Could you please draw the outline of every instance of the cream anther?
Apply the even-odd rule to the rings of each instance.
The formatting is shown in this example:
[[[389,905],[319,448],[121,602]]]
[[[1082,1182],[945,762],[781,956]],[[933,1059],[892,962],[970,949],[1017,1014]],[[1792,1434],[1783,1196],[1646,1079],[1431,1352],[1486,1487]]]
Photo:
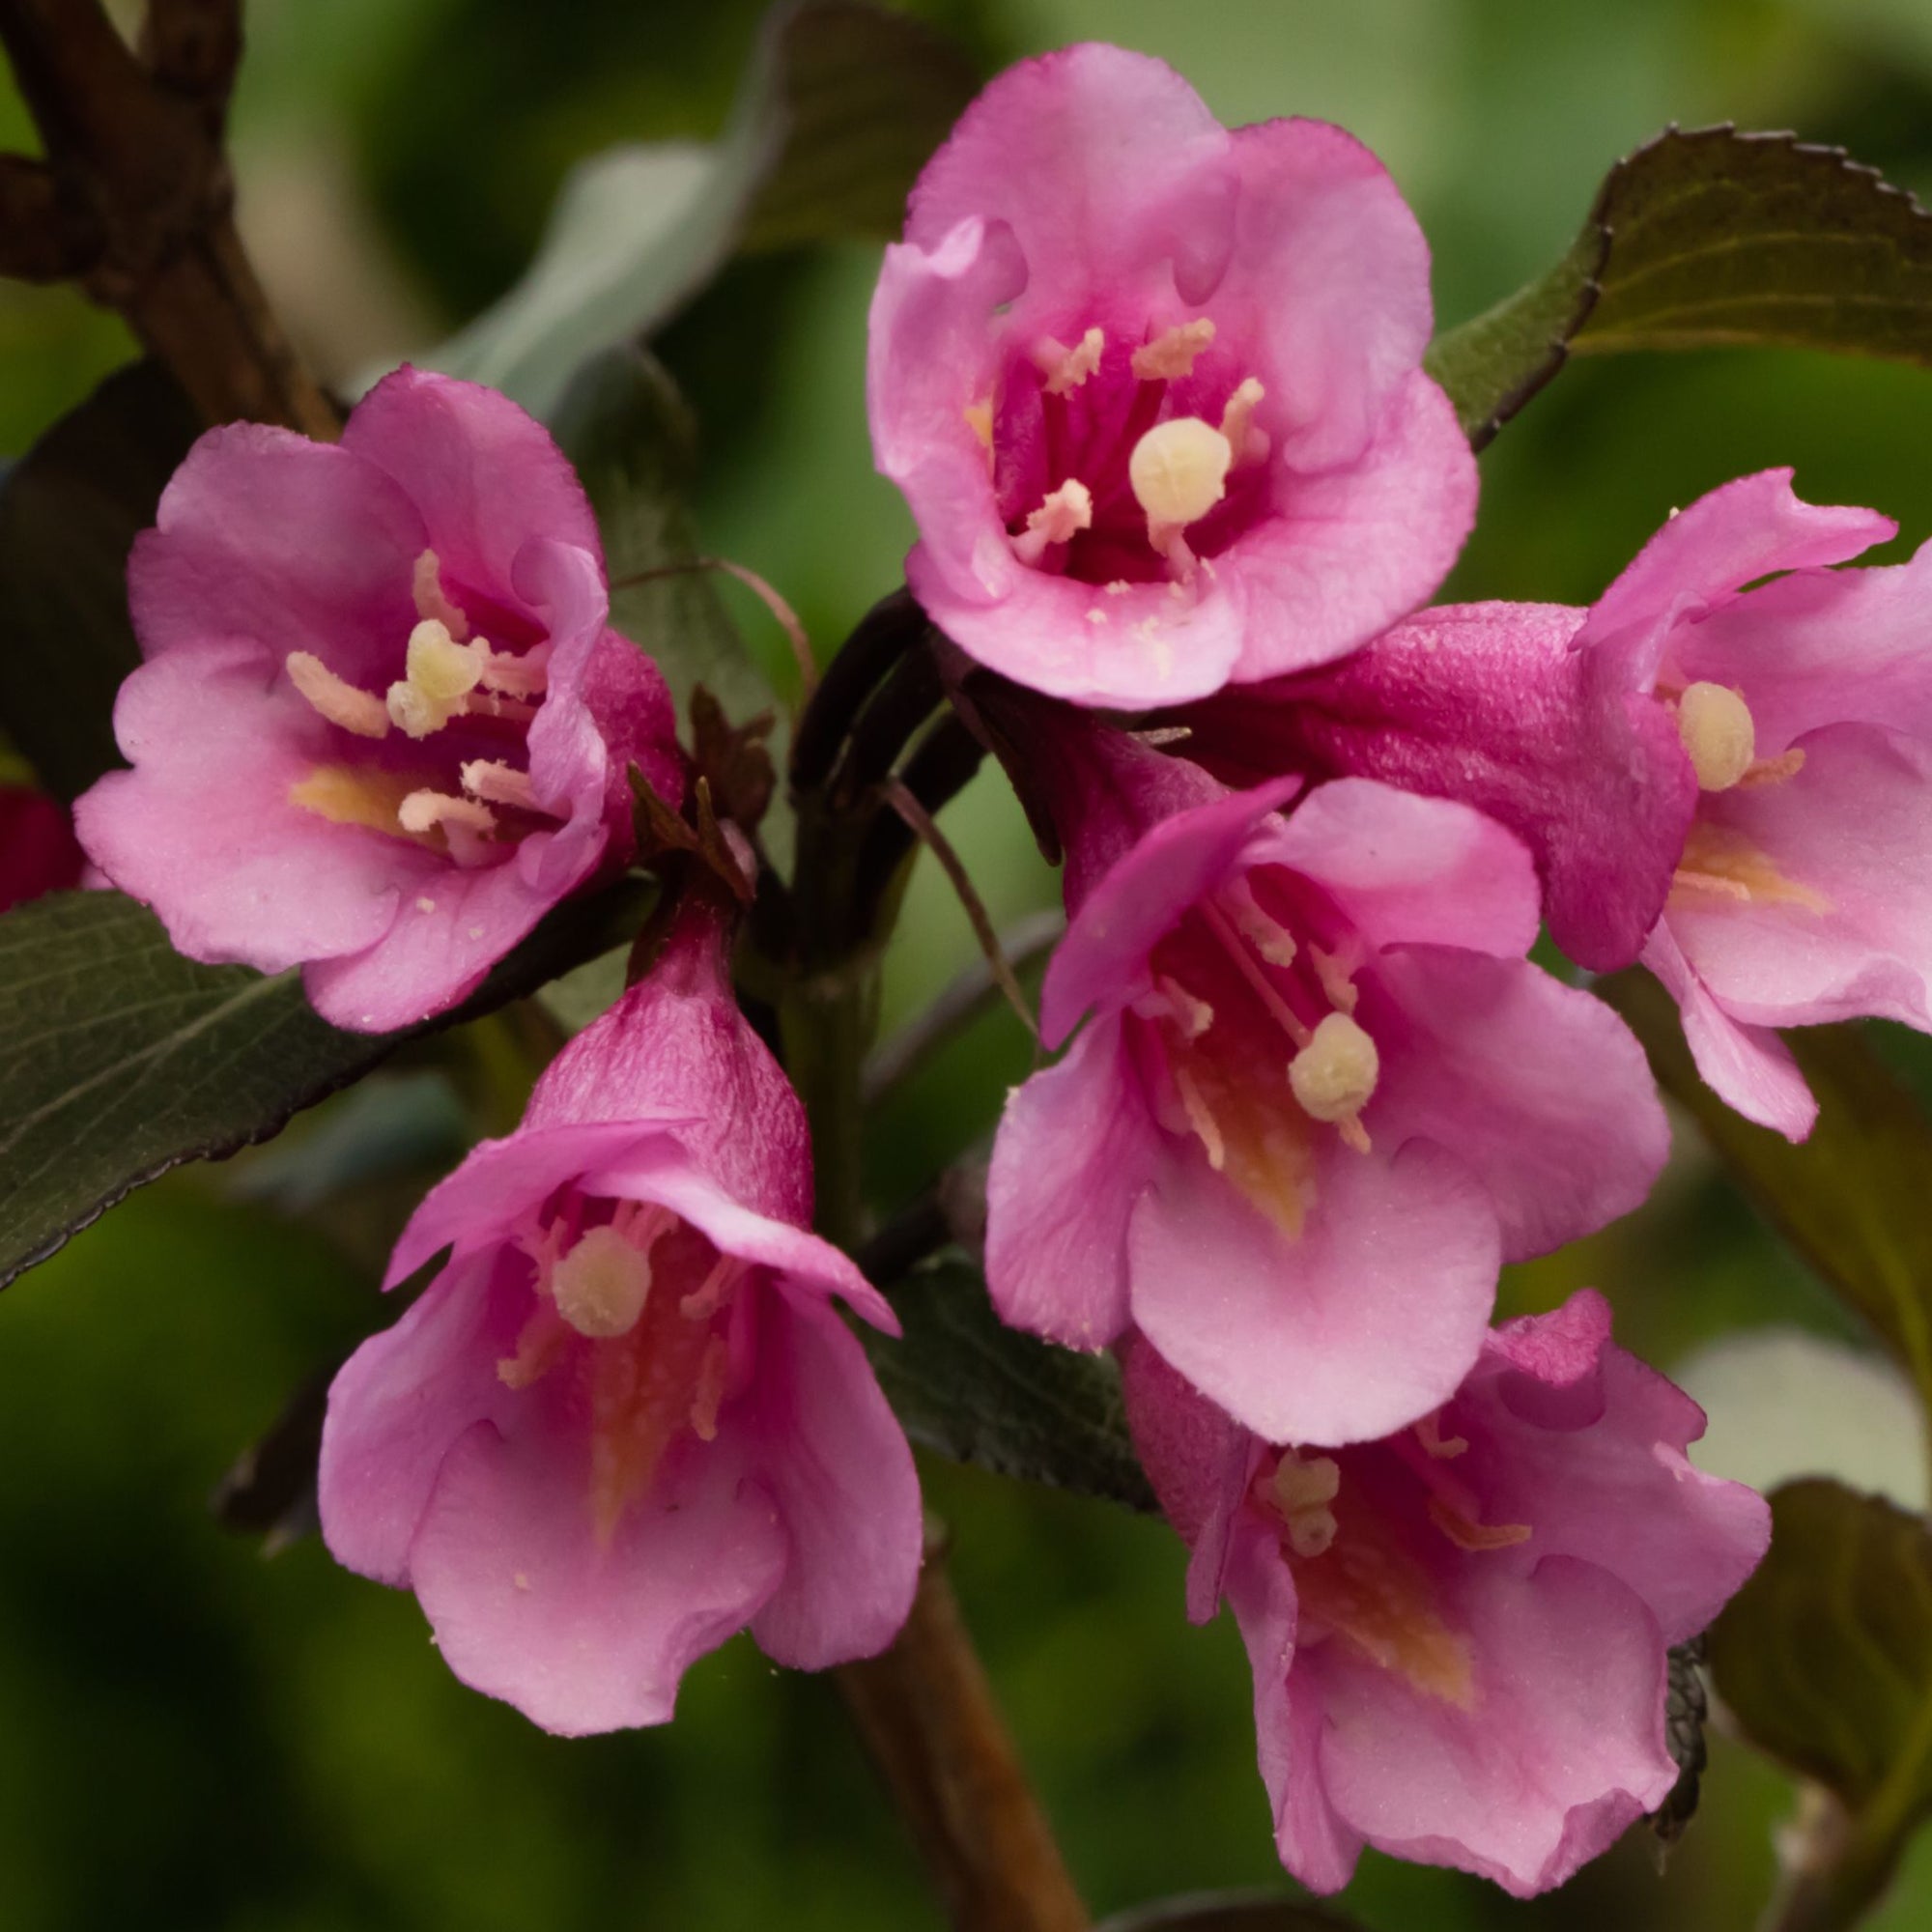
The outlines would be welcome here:
[[[415,560],[412,572],[412,598],[419,619],[440,621],[454,640],[461,642],[469,639],[470,631],[467,616],[445,594],[440,583],[439,559],[434,550],[425,550]]]
[[[285,662],[290,680],[303,698],[327,721],[356,735],[376,739],[386,736],[391,724],[383,700],[340,678],[313,654],[294,651]]]
[[[1333,1458],[1317,1456],[1303,1460],[1293,1451],[1285,1451],[1270,1479],[1270,1497],[1287,1526],[1292,1554],[1306,1558],[1321,1556],[1332,1546],[1338,1531],[1338,1522],[1331,1506],[1340,1491],[1340,1469]]]
[[[1755,755],[1754,724],[1747,704],[1738,692],[1715,683],[1699,681],[1689,685],[1680,696],[1677,718],[1679,733],[1703,791],[1723,791],[1737,784],[1752,765]]]
[[[1374,1094],[1378,1075],[1378,1055],[1374,1040],[1350,1015],[1332,1011],[1318,1024],[1308,1044],[1295,1055],[1289,1067],[1289,1079],[1296,1103],[1314,1120],[1331,1124],[1351,1121]]]
[[[535,798],[528,774],[500,761],[478,760],[462,764],[461,778],[464,790],[475,799],[526,811],[538,811],[542,810]]]
[[[417,837],[441,830],[453,858],[461,867],[486,864],[496,849],[492,837],[497,823],[493,812],[481,802],[425,789],[410,792],[397,806],[396,820],[404,831]]]
[[[1215,327],[1210,318],[1204,317],[1172,327],[1135,351],[1130,361],[1133,375],[1141,381],[1174,381],[1190,375],[1195,360],[1215,337]]]
[[[1025,530],[1013,540],[1015,553],[1023,563],[1037,563],[1049,545],[1066,543],[1076,534],[1093,526],[1093,498],[1088,487],[1077,478],[1069,478],[1047,496],[1039,507],[1030,513]]]
[[[492,650],[480,637],[470,646],[480,657],[479,684],[483,691],[524,697],[542,695],[547,689],[547,668],[551,648],[548,643],[538,644],[520,656],[512,652]]]
[[[651,1285],[650,1258],[611,1226],[589,1230],[554,1265],[548,1284],[559,1314],[579,1334],[594,1339],[609,1339],[627,1334],[640,1319]]]
[[[1235,927],[1266,963],[1285,969],[1293,966],[1298,951],[1294,936],[1260,905],[1254,896],[1251,884],[1244,876],[1225,891],[1224,897]]]
[[[1151,541],[1157,550],[1167,551],[1170,540],[1212,509],[1222,498],[1234,453],[1226,438],[1198,417],[1179,417],[1158,424],[1140,439],[1129,457],[1129,482],[1137,501],[1148,516]]]
[[[469,645],[458,643],[440,619],[422,619],[411,633],[407,649],[406,679],[390,685],[385,701],[390,719],[412,738],[421,739],[441,728],[451,718],[467,708],[466,699],[481,679],[484,654]]]
[[[1446,1502],[1440,1496],[1433,1495],[1428,1500],[1428,1513],[1435,1525],[1459,1548],[1471,1552],[1487,1552],[1518,1546],[1529,1540],[1532,1534],[1531,1525],[1517,1523],[1491,1525],[1482,1523],[1471,1515]]]
[[[1042,338],[1033,351],[1034,359],[1046,378],[1047,394],[1063,395],[1079,386],[1097,370],[1104,351],[1105,339],[1103,331],[1096,327],[1086,330],[1080,342],[1070,350],[1053,337]]]
[[[1236,466],[1255,464],[1264,460],[1270,447],[1270,438],[1254,423],[1255,411],[1266,393],[1259,379],[1250,377],[1244,380],[1230,396],[1224,410],[1219,431],[1231,446]]]

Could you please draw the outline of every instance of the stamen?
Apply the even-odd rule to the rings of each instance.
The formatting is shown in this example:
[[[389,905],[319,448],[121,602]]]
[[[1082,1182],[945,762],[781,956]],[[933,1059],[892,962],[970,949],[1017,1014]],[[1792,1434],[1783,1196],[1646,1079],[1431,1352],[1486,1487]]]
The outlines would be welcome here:
[[[1805,752],[1799,748],[1791,748],[1773,757],[1755,760],[1738,782],[1740,788],[1754,788],[1778,784],[1798,775],[1805,763]]]
[[[1177,1061],[1172,1061],[1170,1069],[1190,1126],[1201,1142],[1210,1167],[1216,1174],[1224,1171],[1226,1160],[1226,1146],[1217,1122],[1190,1069]]]
[[[1466,1551],[1481,1553],[1518,1546],[1530,1540],[1533,1532],[1530,1525],[1519,1523],[1487,1525],[1443,1501],[1439,1496],[1431,1495],[1427,1505],[1430,1518],[1450,1541]]]
[[[1292,967],[1297,955],[1297,946],[1292,932],[1263,909],[1255,897],[1249,879],[1244,874],[1224,889],[1221,895],[1236,928],[1264,961],[1281,969]]]
[[[550,1301],[540,1299],[524,1325],[514,1353],[498,1359],[497,1371],[499,1381],[512,1391],[527,1387],[543,1378],[554,1365],[572,1333]]]
[[[990,459],[994,453],[993,435],[993,399],[989,396],[981,400],[966,405],[961,412]]]
[[[469,639],[470,631],[467,616],[447,596],[440,583],[440,561],[434,550],[425,550],[415,560],[412,572],[412,597],[419,620],[440,621],[453,640],[461,642]]]
[[[1042,504],[1029,515],[1024,532],[1012,539],[1015,554],[1023,563],[1036,564],[1049,545],[1068,543],[1074,535],[1093,526],[1093,498],[1088,487],[1077,478],[1069,478],[1045,497]]]
[[[1221,908],[1210,899],[1202,901],[1200,909],[1204,921],[1269,1014],[1294,1042],[1298,1050],[1307,1048],[1315,1035],[1290,1007]]]
[[[538,713],[534,705],[491,692],[479,690],[471,693],[461,707],[465,714],[527,724]]]
[[[394,836],[399,832],[398,812],[413,782],[409,777],[365,766],[320,766],[289,789],[289,802],[332,823],[356,826]]]
[[[479,681],[483,690],[522,697],[540,696],[547,690],[547,667],[551,651],[549,643],[538,644],[523,654],[493,650],[483,639],[477,639],[472,646],[481,656]]]
[[[1198,997],[1171,976],[1161,975],[1156,978],[1154,994],[1148,1004],[1156,1009],[1146,1016],[1168,1019],[1178,1027],[1188,1041],[1198,1039],[1212,1024],[1215,1016],[1213,1006]]]
[[[1188,377],[1197,358],[1214,339],[1216,327],[1210,318],[1204,317],[1171,327],[1134,352],[1130,362],[1133,375],[1141,381],[1173,381]]]
[[[1729,828],[1699,820],[1693,821],[1672,882],[1672,892],[1703,893],[1746,903],[1789,904],[1822,916],[1833,910],[1830,898],[1781,873],[1772,859],[1747,838]]]
[[[455,641],[445,625],[438,619],[424,619],[413,628],[408,642],[405,680],[390,685],[385,701],[390,719],[412,738],[420,739],[441,728],[454,716],[466,708],[465,699],[480,681],[483,653]]]
[[[604,1226],[587,1231],[550,1272],[549,1286],[560,1317],[580,1334],[592,1339],[608,1339],[630,1333],[642,1315],[651,1285],[652,1272],[648,1253],[633,1245],[613,1227]]]
[[[723,1335],[713,1335],[709,1340],[699,1367],[689,1418],[694,1432],[701,1441],[709,1442],[716,1438],[719,1411],[725,1389],[729,1366],[729,1348]]]
[[[1332,952],[1311,945],[1309,949],[1310,958],[1324,995],[1338,1012],[1352,1015],[1358,1004],[1359,990],[1353,983],[1353,975],[1362,964],[1358,942],[1346,941]]]
[[[1446,1437],[1441,1434],[1441,1413],[1439,1409],[1421,1418],[1414,1426],[1414,1433],[1425,1453],[1435,1460],[1453,1460],[1466,1452],[1469,1446],[1467,1439],[1460,1436]]]
[[[748,1270],[733,1257],[721,1255],[696,1290],[684,1295],[678,1304],[680,1315],[691,1321],[705,1320],[717,1312],[729,1297],[742,1274]]]
[[[1096,326],[1086,330],[1079,344],[1070,350],[1053,337],[1043,337],[1032,352],[1034,360],[1046,377],[1046,393],[1057,396],[1063,395],[1079,386],[1097,370],[1104,351],[1105,339],[1103,331]]]
[[[479,760],[463,764],[460,769],[463,787],[473,798],[493,804],[533,812],[543,811],[536,799],[528,774],[501,761]]]
[[[1687,686],[1679,698],[1677,716],[1679,733],[1703,791],[1719,792],[1731,788],[1742,780],[1754,763],[1754,723],[1746,701],[1738,692],[1713,682],[1699,681]]]
[[[419,836],[441,830],[458,866],[467,867],[488,863],[496,848],[491,836],[497,825],[494,814],[481,803],[426,789],[410,792],[397,806],[396,820],[405,832]]]
[[[1332,1505],[1340,1490],[1340,1467],[1332,1457],[1318,1456],[1303,1460],[1292,1449],[1284,1451],[1269,1482],[1269,1496],[1286,1524],[1292,1554],[1308,1559],[1323,1555],[1334,1544],[1339,1525]]]
[[[1129,481],[1134,497],[1148,517],[1150,542],[1155,550],[1173,557],[1184,527],[1200,520],[1222,499],[1234,453],[1228,440],[1199,417],[1177,417],[1148,430],[1129,454]]]
[[[1373,1038],[1348,1014],[1333,1011],[1321,1020],[1307,1045],[1298,1052],[1289,1066],[1289,1080],[1297,1104],[1314,1120],[1336,1125],[1355,1118],[1373,1095],[1378,1079],[1378,1054]]]
[[[306,652],[293,652],[285,659],[285,668],[298,694],[326,720],[354,734],[374,739],[386,737],[391,722],[382,699],[349,683],[328,668],[320,658]]]
[[[1271,446],[1270,437],[1254,422],[1256,410],[1266,394],[1259,379],[1248,377],[1231,394],[1224,410],[1219,431],[1232,446],[1235,467],[1251,466],[1264,461]]]

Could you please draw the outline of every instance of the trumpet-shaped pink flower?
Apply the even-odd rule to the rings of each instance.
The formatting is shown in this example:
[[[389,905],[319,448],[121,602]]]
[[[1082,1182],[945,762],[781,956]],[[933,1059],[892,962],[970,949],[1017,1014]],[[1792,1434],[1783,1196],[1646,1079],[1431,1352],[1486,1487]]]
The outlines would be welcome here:
[[[1365,775],[1476,805],[1515,830],[1538,856],[1552,937],[1580,963],[1605,971],[1641,957],[1677,998],[1699,1071],[1732,1107],[1797,1139],[1808,1131],[1816,1105],[1775,1029],[1870,1014],[1932,1028],[1932,659],[1921,639],[1932,551],[1900,567],[1830,570],[1895,531],[1891,521],[1868,510],[1806,505],[1779,469],[1733,481],[1673,518],[1590,611],[1494,604],[1428,611],[1343,665],[1186,709],[1190,753],[1232,780],[1259,771]]]
[[[895,1332],[890,1309],[844,1256],[803,1229],[810,1208],[810,1148],[799,1100],[732,1005],[710,915],[688,914],[655,972],[567,1047],[538,1084],[523,1125],[507,1140],[484,1144],[425,1200],[395,1252],[390,1287],[447,1246],[450,1260],[401,1321],[358,1350],[331,1388],[320,1470],[323,1530],[336,1558],[363,1575],[415,1591],[452,1670],[556,1733],[578,1734],[667,1720],[685,1666],[745,1626],[777,1662],[811,1669],[881,1650],[907,1615],[921,1556],[921,1509],[909,1448],[834,1299]]]
[[[1067,842],[1070,924],[1044,983],[1042,1030],[1055,1045],[1092,1015],[1067,1055],[1009,1099],[991,1161],[987,1260],[990,1292],[1008,1321],[1075,1347],[1105,1346],[1132,1323],[1211,1399],[1271,1440],[1352,1441],[1399,1428],[1449,1397],[1482,1348],[1500,1261],[1546,1251],[1637,1206],[1665,1157],[1668,1133],[1638,1045],[1607,1008],[1528,964],[1539,901],[1530,860],[1517,839],[1468,808],[1357,780],[1320,786],[1280,819],[1293,781],[1232,794],[1195,768],[1094,726],[1056,732],[1056,811]]]
[[[1431,594],[1455,557],[1474,514],[1475,465],[1447,400],[1419,368],[1433,327],[1427,247],[1411,214],[1377,158],[1338,128],[1298,119],[1225,130],[1181,78],[1156,60],[1090,43],[1020,64],[984,91],[914,187],[904,243],[889,249],[871,314],[868,397],[876,462],[905,494],[920,531],[907,581],[934,622],[981,662],[1033,688],[1084,702],[1136,706],[1181,699],[1341,656]]]
[[[132,616],[148,661],[122,687],[116,733],[134,769],[105,777],[75,807],[81,843],[109,881],[153,906],[185,954],[276,972],[299,964],[317,1010],[343,1027],[382,1032],[452,1006],[560,898],[630,851],[629,763],[672,798],[683,786],[668,691],[653,664],[608,626],[608,591],[594,517],[577,478],[543,428],[503,397],[469,384],[404,368],[369,392],[334,446],[257,424],[220,428],[200,439],[162,497],[156,528],[138,539],[128,569]]]
[[[1317,1892],[1346,1885],[1365,1842],[1397,1857],[1478,1872],[1521,1896],[1554,1888],[1665,1797],[1678,1775],[1665,1745],[1666,1649],[1702,1632],[1769,1547],[1769,1509],[1753,1491],[1696,1471],[1683,1452],[1704,1430],[1703,1412],[1668,1381],[1610,1343],[1607,1305],[1585,1290],[1553,1315],[1502,1323],[1451,1401],[1421,1423],[1377,1441],[1323,1451],[1266,1442],[1230,1421],[1140,1340],[1125,1350],[1126,1406],[1144,1463],[1171,1520],[1191,1547],[1188,1614],[1204,1623],[1227,1598],[1252,1661],[1260,1764],[1285,1866]]]

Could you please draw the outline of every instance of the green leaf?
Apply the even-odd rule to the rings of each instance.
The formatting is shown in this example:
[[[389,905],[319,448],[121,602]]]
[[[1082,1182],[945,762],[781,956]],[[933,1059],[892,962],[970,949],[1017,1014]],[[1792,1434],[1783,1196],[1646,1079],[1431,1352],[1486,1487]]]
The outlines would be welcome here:
[[[1932,366],[1932,218],[1907,194],[1837,150],[1801,143],[1789,135],[1719,128],[1669,130],[1612,168],[1576,242],[1550,273],[1490,312],[1437,337],[1425,364],[1448,391],[1477,448],[1561,367],[1568,355],[1734,345],[1772,345],[1877,355]]]
[[[131,899],[107,892],[51,895],[0,917],[0,1287],[49,1254],[128,1192],[190,1158],[219,1156],[274,1134],[294,1113],[358,1078],[406,1040],[479,1014],[524,994],[634,928],[652,894],[642,882],[626,881],[556,909],[463,1007],[416,1028],[379,1037],[338,1031],[314,1014],[294,973],[269,978],[242,966],[201,966],[175,953],[156,917]]]
[[[128,551],[137,532],[153,523],[162,488],[203,426],[181,391],[156,363],[141,362],[121,370],[47,432],[0,486],[0,725],[50,791],[69,801],[120,762],[110,715],[121,681],[141,660],[128,615],[125,575]]]
[[[1799,1145],[1747,1121],[1719,1101],[1695,1072],[1673,1002],[1652,976],[1633,968],[1597,985],[1643,1041],[1659,1084],[1692,1114],[1712,1147],[1769,1220],[1839,1295],[1869,1322],[1928,1400],[1932,1400],[1932,1217],[1924,1212],[1923,1193],[1932,1171],[1932,1122],[1913,1094],[1881,1063],[1854,1025],[1797,1029],[1785,1038],[1820,1105],[1819,1119],[1809,1137]]]
[[[1224,1892],[1176,1897],[1109,1918],[1094,1932],[1354,1932],[1354,1922],[1299,1900],[1256,1892]]]
[[[652,656],[668,680],[681,719],[687,716],[692,690],[701,682],[739,719],[768,707],[772,699],[708,572],[689,568],[699,556],[682,495],[696,465],[696,427],[670,376],[646,350],[626,344],[602,352],[582,367],[561,399],[554,426],[560,446],[578,469],[597,514],[612,588],[612,616],[619,628]]]
[[[435,366],[497,386],[541,416],[551,413],[574,370],[596,351],[653,332],[712,279],[732,254],[848,236],[894,236],[916,173],[977,90],[980,75],[958,47],[917,20],[847,0],[810,0],[771,16],[727,133],[717,144],[667,143],[615,148],[580,165],[564,184],[537,255],[521,282],[431,358]]]
[[[1779,1925],[1847,1925],[1883,1888],[1913,1830],[1932,1809],[1932,1533],[1923,1518],[1829,1481],[1815,1478],[1788,1485],[1774,1493],[1771,1552],[1711,1632],[1711,1660],[1718,1691],[1750,1741],[1791,1770],[1824,1786],[1844,1808],[1847,1822],[1827,1861],[1799,1881],[1810,1913],[1788,1905]]]
[[[1002,1325],[991,1307],[982,1281],[963,1258],[948,1255],[916,1269],[890,1292],[905,1332],[899,1340],[867,1332],[867,1340],[883,1389],[913,1441],[951,1459],[1152,1512],[1158,1508],[1128,1437],[1117,1372],[1110,1358],[1062,1350]]]

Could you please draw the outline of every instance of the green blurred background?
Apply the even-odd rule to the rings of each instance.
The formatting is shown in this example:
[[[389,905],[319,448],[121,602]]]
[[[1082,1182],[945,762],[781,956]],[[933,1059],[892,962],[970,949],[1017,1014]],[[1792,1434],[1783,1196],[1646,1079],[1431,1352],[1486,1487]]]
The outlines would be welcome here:
[[[256,1932],[365,1928],[936,1929],[937,1911],[827,1683],[778,1673],[743,1641],[693,1671],[671,1729],[566,1745],[458,1688],[439,1663],[413,1602],[337,1572],[311,1538],[270,1559],[210,1520],[209,1491],[316,1365],[380,1322],[370,1260],[407,1189],[294,1212],[281,1149],[149,1188],[0,1299],[0,1927],[181,1926]],[[1345,122],[1386,157],[1434,242],[1438,314],[1460,321],[1555,258],[1609,161],[1671,121],[1795,128],[1932,191],[1932,0],[941,0],[922,10],[965,39],[984,64],[1101,35],[1172,59],[1229,122],[1296,111]],[[245,227],[275,298],[324,375],[339,380],[439,339],[516,276],[567,165],[613,140],[715,132],[756,26],[755,0],[675,7],[659,0],[256,0],[234,132]],[[1096,1913],[1170,1892],[1278,1881],[1252,1749],[1246,1671],[1231,1626],[1182,1623],[1180,1548],[1156,1522],[936,1465],[928,1494],[954,1531],[956,1582],[1020,1741]],[[1577,364],[1485,455],[1483,517],[1451,593],[1588,600],[1670,508],[1740,470],[1792,462],[1806,496],[1881,505],[1915,545],[1932,529],[1932,379],[1922,372],[1793,355],[1737,354]],[[1544,1307],[1585,1279],[1611,1294],[1625,1338],[1710,1397],[1713,1466],[1766,1478],[1816,1463],[1924,1501],[1914,1415],[1827,1297],[1739,1203],[1684,1129],[1674,1169],[1642,1215],[1505,1285],[1511,1307]],[[662,343],[704,424],[703,543],[768,575],[827,644],[895,579],[907,520],[870,469],[862,405],[864,316],[877,251],[859,247],[739,266]],[[1558,1896],[1526,1908],[1464,1878],[1367,1860],[1348,1903],[1374,1928],[1747,1926],[1770,1885],[1786,1781],[1719,1740],[1701,1815],[1662,1881],[1640,1832]],[[120,325],[69,294],[0,287],[0,452],[16,453],[131,350]],[[874,1180],[882,1201],[902,1194],[986,1126],[1028,1059],[1014,1025],[995,1016],[926,1070],[878,1122]],[[982,781],[948,820],[1002,919],[1052,893],[1009,799]],[[925,867],[889,965],[889,1024],[904,1020],[969,954],[965,923]],[[1932,1916],[1932,1858],[1920,1850],[1877,1923],[1899,1932]],[[448,1154],[448,1095],[423,1121],[419,1179]],[[0,96],[0,146],[32,144],[12,96]],[[1923,1055],[1894,1038],[1899,1062],[1923,1082]],[[1744,1331],[1762,1352],[1710,1350]]]

